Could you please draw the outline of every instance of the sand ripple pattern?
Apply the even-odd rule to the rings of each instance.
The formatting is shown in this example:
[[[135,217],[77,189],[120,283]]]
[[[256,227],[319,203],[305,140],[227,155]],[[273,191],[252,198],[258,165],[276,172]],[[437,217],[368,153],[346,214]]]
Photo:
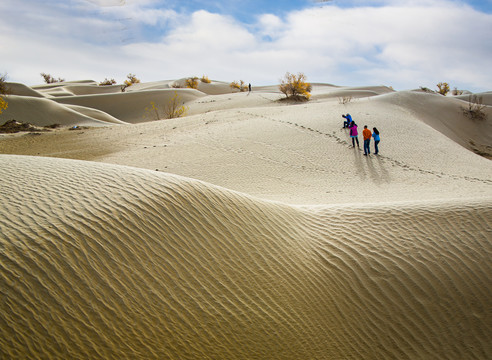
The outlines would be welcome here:
[[[205,183],[161,173],[125,167],[68,160],[0,155],[0,359],[93,359],[484,359],[492,357],[490,337],[492,330],[492,205],[490,201],[322,207],[294,207],[263,201]]]

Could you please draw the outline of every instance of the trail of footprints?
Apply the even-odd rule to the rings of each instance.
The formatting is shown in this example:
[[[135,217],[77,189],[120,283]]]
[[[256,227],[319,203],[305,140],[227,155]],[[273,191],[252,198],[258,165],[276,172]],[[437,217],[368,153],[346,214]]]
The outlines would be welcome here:
[[[378,155],[380,159],[388,162],[394,166],[402,168],[405,170],[418,172],[422,174],[434,175],[440,178],[444,177],[456,180],[462,180],[462,179],[473,182],[480,182],[486,184],[492,184],[492,180],[476,178],[477,177],[464,176],[460,176],[437,171],[427,170],[411,166],[388,156]],[[289,121],[285,121],[262,115],[255,114],[247,112],[242,112],[253,117],[262,118],[272,121],[285,124],[307,131],[313,132],[332,139],[340,145],[350,146],[349,142],[341,138],[337,135],[336,131],[332,131],[332,134],[328,133]],[[318,171],[327,172],[326,171],[319,169],[315,169]]]

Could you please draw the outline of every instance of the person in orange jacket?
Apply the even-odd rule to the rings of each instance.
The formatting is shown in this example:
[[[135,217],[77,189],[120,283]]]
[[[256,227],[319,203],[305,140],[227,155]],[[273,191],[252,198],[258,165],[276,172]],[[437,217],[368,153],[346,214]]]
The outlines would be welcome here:
[[[371,131],[368,128],[366,124],[364,127],[363,133],[364,143],[364,155],[366,155],[370,154],[370,142],[372,135]]]

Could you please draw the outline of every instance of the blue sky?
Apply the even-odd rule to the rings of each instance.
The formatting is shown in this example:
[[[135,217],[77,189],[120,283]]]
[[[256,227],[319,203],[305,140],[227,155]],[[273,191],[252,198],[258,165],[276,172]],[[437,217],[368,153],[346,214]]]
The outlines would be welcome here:
[[[224,81],[242,80],[260,85],[277,84],[286,72],[304,72],[310,81],[352,86],[387,85],[399,90],[416,88],[423,86],[434,88],[438,82],[445,81],[453,87],[479,92],[492,90],[492,0],[337,0],[327,1],[309,0],[251,1],[239,0],[44,0],[8,0],[0,2],[0,32],[3,38],[0,44],[0,74],[8,73],[8,80],[32,85],[42,83],[41,71],[69,80],[113,78],[122,83],[127,73],[135,73],[143,82],[206,75],[212,79]]]

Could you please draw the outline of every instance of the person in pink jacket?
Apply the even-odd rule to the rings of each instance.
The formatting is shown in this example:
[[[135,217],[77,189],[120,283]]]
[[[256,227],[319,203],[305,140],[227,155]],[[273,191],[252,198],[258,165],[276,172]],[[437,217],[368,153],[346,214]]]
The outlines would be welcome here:
[[[358,135],[357,126],[355,122],[353,120],[349,126],[350,132],[350,136],[352,139],[352,143],[354,148],[355,146],[355,142],[356,142],[358,147],[361,147],[359,146]]]

